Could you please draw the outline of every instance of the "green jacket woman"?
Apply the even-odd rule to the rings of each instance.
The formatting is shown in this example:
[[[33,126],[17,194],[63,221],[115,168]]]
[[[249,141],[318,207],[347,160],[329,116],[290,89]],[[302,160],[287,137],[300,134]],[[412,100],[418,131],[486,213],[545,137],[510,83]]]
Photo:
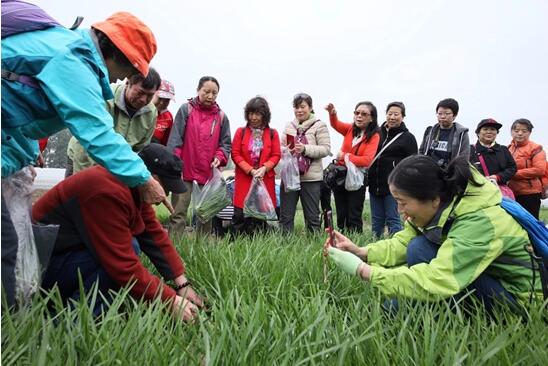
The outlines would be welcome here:
[[[436,300],[449,298],[474,289],[474,295],[482,301],[488,310],[492,308],[495,299],[513,303],[530,295],[534,276],[531,270],[519,264],[530,260],[523,246],[529,243],[528,234],[500,205],[502,196],[498,188],[488,181],[462,158],[452,161],[446,169],[439,168],[431,158],[417,155],[406,158],[394,169],[389,178],[390,190],[397,202],[399,210],[407,219],[403,230],[390,239],[379,241],[364,247],[359,247],[342,235],[336,232],[335,247],[328,247],[329,256],[348,273],[357,275],[381,291],[385,296],[423,300]]]

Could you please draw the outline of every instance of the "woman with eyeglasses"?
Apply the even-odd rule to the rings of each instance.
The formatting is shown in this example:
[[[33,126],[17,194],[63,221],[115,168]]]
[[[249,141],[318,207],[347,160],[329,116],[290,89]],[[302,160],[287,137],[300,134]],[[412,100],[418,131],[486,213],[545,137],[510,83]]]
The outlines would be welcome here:
[[[337,164],[342,165],[347,165],[347,161],[351,162],[357,167],[363,169],[369,167],[376,153],[380,138],[377,120],[377,110],[373,103],[368,101],[358,102],[355,108],[354,113],[353,123],[346,123],[339,121],[335,107],[332,103],[328,104],[325,108],[329,114],[331,126],[340,134],[344,136],[343,144],[337,156]],[[342,186],[332,188],[335,200],[337,219],[337,225],[340,230],[345,232],[349,231],[362,232],[363,228],[362,214],[365,197],[365,185],[355,191],[348,191],[343,184]]]
[[[454,98],[448,98],[440,101],[436,108],[437,124],[427,127],[424,134],[422,142],[419,148],[419,154],[430,156],[441,167],[445,167],[450,161],[458,156],[462,156],[469,157],[470,147],[468,129],[455,121],[459,111],[459,104]]]
[[[373,234],[378,238],[382,236],[386,226],[390,235],[402,230],[402,225],[397,207],[397,203],[390,192],[388,184],[388,177],[393,170],[400,161],[409,156],[417,154],[418,150],[417,142],[414,136],[407,128],[403,121],[405,117],[405,105],[401,102],[392,102],[387,105],[386,110],[386,121],[381,125],[380,132],[381,137],[377,152],[378,156],[376,160],[369,171],[369,194]]]
[[[282,134],[281,143],[298,159],[300,184],[300,190],[294,191],[287,191],[283,179],[280,191],[280,218],[279,223],[283,232],[287,233],[293,231],[297,203],[300,197],[303,210],[306,228],[309,232],[320,231],[320,216],[319,205],[321,194],[321,186],[323,179],[323,168],[322,159],[330,154],[330,138],[327,125],[315,116],[313,109],[312,98],[307,94],[301,93],[294,96],[293,103],[295,119],[286,125]]]
[[[516,120],[511,127],[512,140],[508,148],[514,159],[517,166],[517,172],[509,182],[509,186],[515,194],[516,201],[520,204],[535,217],[539,218],[541,198],[543,191],[543,184],[542,179],[545,173],[546,167],[546,155],[541,145],[537,144],[529,139],[533,128],[532,124],[528,119],[522,118]]]

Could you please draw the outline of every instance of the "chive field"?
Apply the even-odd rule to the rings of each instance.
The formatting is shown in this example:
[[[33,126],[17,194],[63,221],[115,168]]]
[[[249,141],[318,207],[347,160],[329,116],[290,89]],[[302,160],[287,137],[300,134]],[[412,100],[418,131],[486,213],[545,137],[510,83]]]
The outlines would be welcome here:
[[[284,237],[274,233],[236,240],[205,238],[189,234],[174,240],[187,266],[187,274],[200,294],[208,297],[211,314],[203,313],[195,323],[187,324],[172,317],[167,307],[159,302],[145,304],[132,299],[124,290],[120,291],[108,312],[98,319],[93,318],[88,304],[96,294],[92,293],[70,308],[62,307],[55,291],[36,297],[31,305],[12,313],[2,310],[2,365],[357,365],[361,364],[382,365],[546,365],[548,358],[548,328],[546,309],[540,301],[529,306],[526,321],[503,308],[489,319],[477,307],[469,311],[451,311],[447,303],[402,303],[397,315],[387,315],[382,308],[383,299],[376,289],[331,267],[328,284],[323,284],[323,260],[321,251],[324,235],[307,235],[300,218],[294,235]],[[359,237],[364,244],[372,236],[369,230]],[[159,211],[160,218],[165,219],[165,212]]]

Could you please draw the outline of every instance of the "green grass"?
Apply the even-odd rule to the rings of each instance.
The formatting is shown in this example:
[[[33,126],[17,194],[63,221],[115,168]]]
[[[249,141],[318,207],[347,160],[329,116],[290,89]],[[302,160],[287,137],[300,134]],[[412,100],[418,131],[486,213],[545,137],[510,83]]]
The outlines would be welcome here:
[[[495,319],[485,318],[479,310],[470,316],[450,311],[445,303],[431,304],[404,304],[396,317],[388,317],[382,312],[382,296],[366,284],[335,269],[329,271],[329,285],[323,283],[321,247],[324,235],[308,236],[302,232],[302,220],[298,220],[296,234],[283,239],[277,235],[261,236],[232,243],[227,240],[215,240],[186,236],[176,241],[176,246],[187,264],[187,273],[200,293],[207,296],[212,306],[211,317],[203,314],[195,324],[186,324],[172,318],[162,303],[145,304],[135,301],[124,292],[120,293],[105,317],[94,320],[84,298],[72,309],[64,309],[53,292],[35,300],[32,305],[13,314],[2,312],[2,365],[20,364],[53,365],[200,365],[300,365],[415,364],[419,365],[454,364],[478,365],[545,364],[548,359],[548,333],[541,304],[536,304],[529,309],[530,320],[525,323],[505,309],[497,313]],[[53,318],[46,306],[48,300],[58,308],[58,315]]]

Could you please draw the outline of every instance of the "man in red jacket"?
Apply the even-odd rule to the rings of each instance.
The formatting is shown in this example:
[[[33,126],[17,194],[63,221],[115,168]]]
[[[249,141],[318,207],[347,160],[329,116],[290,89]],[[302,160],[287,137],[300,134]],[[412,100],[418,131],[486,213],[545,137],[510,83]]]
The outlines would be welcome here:
[[[63,300],[79,300],[79,273],[87,293],[96,283],[100,292],[108,299],[109,291],[131,285],[130,294],[137,299],[152,300],[157,297],[170,302],[174,313],[186,320],[192,320],[196,315],[197,308],[203,306],[202,300],[191,287],[186,277],[184,264],[167,234],[156,217],[153,207],[145,202],[138,188],[129,188],[101,166],[94,166],[64,180],[50,190],[34,204],[32,214],[35,221],[46,224],[60,225],[58,236],[54,246],[53,253],[44,275],[42,286],[46,291],[57,285]],[[143,149],[139,154],[154,178],[160,182],[166,192],[183,193],[186,189],[181,179],[182,161],[161,145],[153,143]],[[138,242],[140,249],[146,254],[165,280],[173,282],[171,287],[149,272],[140,260],[133,242]],[[95,315],[100,315],[105,305],[100,295],[92,307]]]

